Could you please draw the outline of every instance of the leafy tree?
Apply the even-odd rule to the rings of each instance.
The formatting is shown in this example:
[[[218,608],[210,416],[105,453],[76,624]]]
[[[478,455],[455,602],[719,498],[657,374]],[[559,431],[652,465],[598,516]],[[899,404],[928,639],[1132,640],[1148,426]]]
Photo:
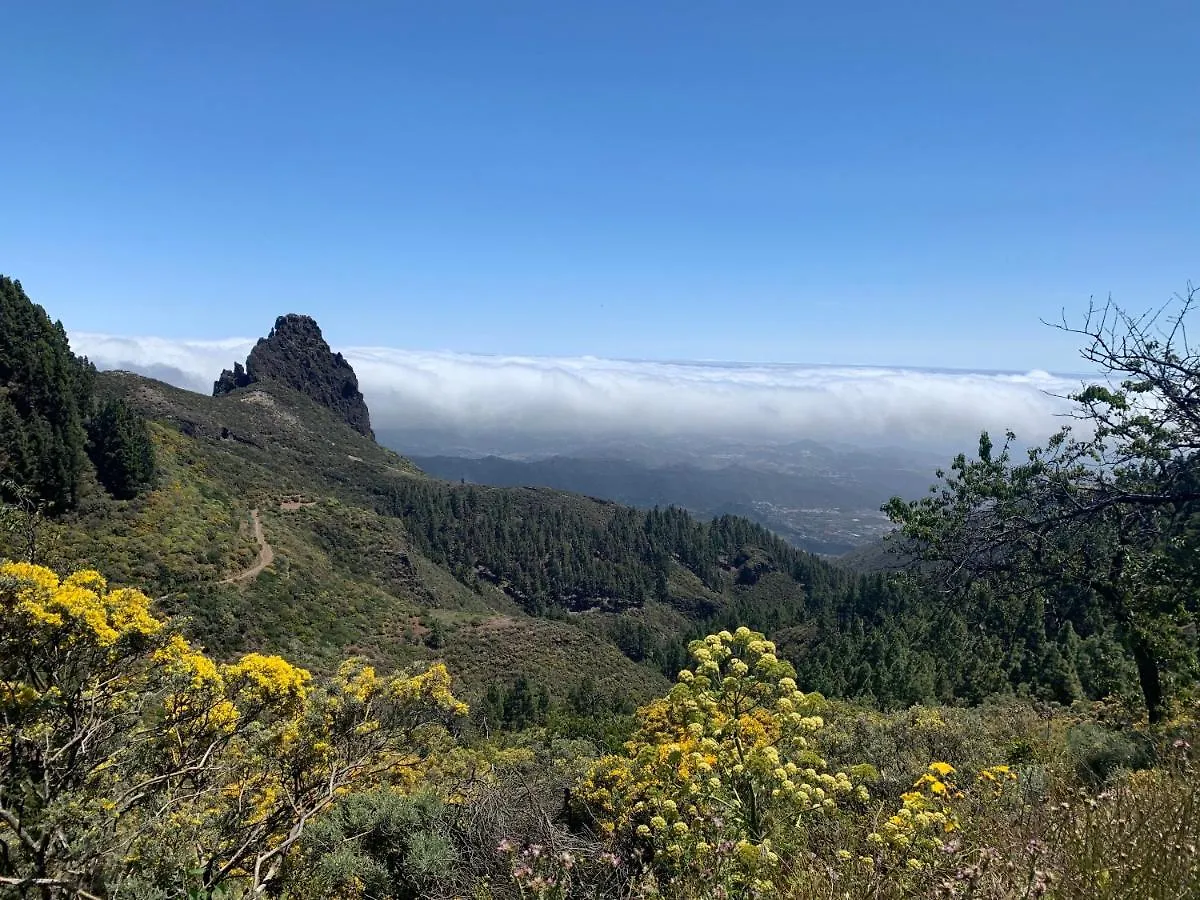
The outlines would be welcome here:
[[[1017,603],[1041,605],[1047,624],[1071,622],[1083,632],[1096,628],[1096,615],[1114,626],[1136,669],[1149,721],[1161,721],[1168,696],[1167,675],[1194,669],[1196,657],[1198,506],[1200,494],[1200,354],[1189,344],[1185,322],[1197,299],[1192,290],[1175,311],[1134,316],[1111,304],[1092,308],[1081,328],[1062,327],[1087,339],[1082,356],[1106,372],[1105,379],[1072,395],[1079,433],[1066,426],[1042,447],[1028,449],[1024,459],[1014,458],[1012,433],[998,449],[985,432],[974,459],[958,455],[932,495],[908,504],[896,498],[884,508],[901,527],[901,548],[919,561],[918,577],[954,597],[976,602],[989,593]],[[1064,698],[1072,693],[1071,673],[1052,658],[1053,678]]]
[[[155,473],[154,449],[145,420],[130,408],[123,399],[109,399],[102,403],[88,423],[87,429],[89,438],[88,453],[95,467],[98,479],[108,492],[117,499],[130,499],[152,484]]]
[[[0,479],[9,479],[28,488],[38,498],[51,503],[58,511],[72,507],[76,502],[84,453],[84,419],[90,409],[93,372],[91,365],[71,354],[65,330],[29,299],[19,281],[0,275]]]
[[[445,725],[467,708],[450,694],[448,672],[439,664],[418,675],[382,678],[360,661],[349,661],[324,685],[280,658],[252,653],[231,665],[217,665],[151,612],[149,598],[134,589],[110,589],[99,574],[85,570],[60,581],[50,570],[27,563],[0,564],[0,883],[26,894],[108,897],[132,892],[167,897],[214,897],[238,881],[257,894],[278,888],[285,859],[312,820],[348,791],[391,784],[411,785],[432,753],[449,740]]]
[[[539,719],[534,690],[527,677],[523,674],[518,676],[511,689],[507,694],[503,703],[503,721],[506,727],[513,730],[519,730],[535,723]]]
[[[440,618],[435,616],[430,618],[429,631],[426,640],[426,645],[432,649],[440,649],[445,646],[445,629]]]

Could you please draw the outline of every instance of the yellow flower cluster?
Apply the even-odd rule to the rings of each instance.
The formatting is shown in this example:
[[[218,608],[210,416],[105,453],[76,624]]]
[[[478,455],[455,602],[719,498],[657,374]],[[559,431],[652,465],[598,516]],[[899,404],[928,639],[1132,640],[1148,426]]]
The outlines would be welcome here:
[[[41,695],[34,686],[22,681],[8,681],[0,680],[0,709],[26,707],[38,700]]]
[[[124,637],[155,635],[163,629],[164,624],[150,613],[150,599],[139,591],[128,589],[108,590],[106,582],[99,573],[88,570],[75,573],[62,582],[50,569],[25,562],[0,563],[0,581],[8,581],[12,587],[0,586],[0,621],[15,634],[23,634],[34,645],[54,641],[59,643],[86,644],[102,649],[111,647]]]
[[[907,856],[905,863],[910,869],[921,869],[924,864],[921,858],[926,852],[940,848],[943,836],[959,828],[958,819],[948,803],[950,799],[963,797],[954,782],[955,768],[946,762],[933,762],[915,783],[912,790],[901,795],[902,806],[882,826],[879,830],[868,835],[868,842],[886,850],[894,851]]]
[[[830,772],[811,741],[823,726],[823,697],[798,691],[791,666],[777,658],[774,644],[746,628],[714,634],[689,646],[694,666],[681,672],[671,693],[639,710],[639,727],[622,756],[606,756],[594,766],[577,793],[604,833],[618,839],[650,844],[666,876],[687,866],[718,864],[717,855],[740,869],[743,887],[749,887],[755,873],[779,861],[768,836],[777,825],[795,832],[806,817],[833,814],[844,799],[868,800],[866,789],[844,772]]]
[[[276,710],[287,711],[298,709],[306,698],[312,677],[310,673],[289,663],[281,657],[251,653],[244,656],[238,663],[223,667],[223,675],[226,681],[244,702],[259,703]]]
[[[373,666],[364,664],[359,660],[352,659],[346,661],[339,667],[337,683],[342,695],[360,704],[369,702],[379,690],[379,681],[376,671]]]
[[[443,663],[436,663],[420,674],[408,678],[402,677],[393,679],[389,684],[389,692],[393,700],[401,701],[422,699],[430,700],[439,707],[455,715],[465,715],[469,710],[468,705],[454,697],[451,691],[451,682],[449,672]]]
[[[997,765],[980,770],[977,781],[979,787],[991,793],[993,797],[999,797],[1003,792],[1005,785],[1017,780],[1017,774],[1007,765]]]
[[[138,590],[111,589],[98,573],[84,570],[62,579],[44,566],[0,562],[0,732],[4,746],[25,753],[27,771],[42,771],[47,760],[88,772],[87,796],[32,797],[70,832],[91,837],[97,821],[107,830],[119,816],[130,826],[125,862],[134,863],[160,842],[177,839],[203,858],[218,858],[251,835],[242,850],[251,857],[326,804],[329,796],[379,786],[410,789],[425,773],[469,772],[471,764],[442,752],[454,742],[444,725],[448,713],[468,711],[450,692],[450,673],[440,664],[419,675],[382,679],[360,660],[344,666],[332,683],[315,684],[312,675],[277,656],[251,652],[230,665],[220,665],[151,612],[151,600]],[[246,871],[236,855],[229,860],[235,878]],[[81,724],[72,721],[79,709],[88,711]]]
[[[222,687],[222,680],[215,663],[202,653],[196,650],[179,634],[172,634],[164,645],[153,654],[153,660],[163,665],[169,674],[184,681],[191,690]]]
[[[227,696],[227,685],[216,663],[176,633],[171,635],[151,656],[152,661],[160,666],[176,689],[164,696],[163,706],[171,725],[167,733],[173,747],[217,733],[232,734],[241,720],[237,708]]]

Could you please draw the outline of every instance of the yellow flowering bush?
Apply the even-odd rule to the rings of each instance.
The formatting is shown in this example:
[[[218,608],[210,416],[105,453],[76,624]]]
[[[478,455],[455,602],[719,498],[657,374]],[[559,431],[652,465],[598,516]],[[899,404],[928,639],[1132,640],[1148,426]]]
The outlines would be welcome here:
[[[733,633],[725,631],[690,644],[692,667],[681,672],[670,694],[638,711],[639,727],[623,754],[600,759],[579,787],[576,799],[593,818],[599,831],[622,846],[649,856],[660,879],[677,879],[682,875],[722,879],[737,889],[751,891],[779,861],[780,843],[803,843],[807,822],[834,815],[847,800],[867,801],[867,791],[844,772],[830,772],[812,739],[822,728],[823,697],[798,690],[791,666],[776,657],[774,644],[744,627]]]
[[[878,848],[881,855],[902,858],[907,867],[913,870],[923,868],[930,853],[942,848],[944,836],[958,829],[959,824],[950,800],[963,797],[954,780],[956,772],[953,766],[944,762],[933,762],[914,784],[913,789],[901,795],[902,804],[895,814],[891,815],[878,830],[868,834],[868,842]]]
[[[867,836],[868,850],[873,854],[860,861],[882,869],[903,869],[915,874],[933,869],[944,863],[947,851],[960,844],[955,837],[962,826],[963,815],[979,815],[980,804],[999,799],[1007,786],[1016,781],[1017,775],[1008,765],[996,765],[979,770],[973,786],[959,786],[956,769],[947,762],[935,761],[915,782],[910,790],[902,794],[900,807]],[[967,800],[976,801],[969,809],[960,809]]]
[[[259,706],[280,712],[292,712],[300,708],[307,695],[312,678],[309,672],[292,665],[280,657],[251,653],[246,655],[236,664],[224,667],[222,673],[226,683],[244,704]]]
[[[422,673],[381,678],[362,661],[349,661],[327,685],[278,656],[251,653],[228,665],[218,664],[152,612],[150,599],[135,589],[111,589],[98,573],[84,570],[64,579],[36,564],[0,562],[0,830],[4,847],[0,877],[51,885],[70,895],[104,882],[114,892],[130,877],[142,884],[177,887],[180,871],[193,872],[192,896],[209,896],[225,884],[242,879],[255,894],[269,890],[308,821],[349,792],[377,786],[411,787],[419,780],[430,754],[450,746],[447,724],[468,710],[451,694],[449,673],[439,664]]]
[[[106,582],[99,573],[87,570],[76,573],[61,582],[55,573],[43,567],[23,562],[0,563],[0,578],[13,586],[4,594],[4,615],[21,634],[23,640],[36,646],[52,641],[60,645],[91,644],[101,648],[114,647],[120,640],[156,635],[164,626],[149,613],[150,601],[141,591],[125,589],[108,592]]]

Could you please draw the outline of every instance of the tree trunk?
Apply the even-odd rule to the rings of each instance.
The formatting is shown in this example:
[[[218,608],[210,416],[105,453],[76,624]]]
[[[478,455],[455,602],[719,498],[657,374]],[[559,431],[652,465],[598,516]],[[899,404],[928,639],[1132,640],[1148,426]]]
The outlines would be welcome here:
[[[1153,725],[1161,722],[1163,713],[1163,698],[1160,672],[1158,662],[1149,643],[1142,634],[1133,631],[1130,635],[1130,645],[1137,669],[1139,680],[1147,710],[1149,723]]]
[[[1113,562],[1108,583],[1093,582],[1092,588],[1108,601],[1111,610],[1124,632],[1125,643],[1133,655],[1148,716],[1150,725],[1161,723],[1163,711],[1163,694],[1159,664],[1151,646],[1145,635],[1135,623],[1128,597],[1116,588],[1124,573],[1124,559],[1119,554]]]

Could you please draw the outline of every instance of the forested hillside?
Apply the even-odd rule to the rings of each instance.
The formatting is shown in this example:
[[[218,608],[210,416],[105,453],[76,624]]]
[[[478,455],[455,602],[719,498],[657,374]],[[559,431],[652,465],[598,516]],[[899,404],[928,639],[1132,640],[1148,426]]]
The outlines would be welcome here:
[[[644,509],[674,505],[687,509],[700,519],[723,515],[740,515],[761,523],[799,547],[817,553],[840,554],[884,532],[890,525],[878,508],[892,496],[918,497],[927,489],[932,465],[921,468],[904,454],[834,449],[810,442],[756,452],[754,448],[692,447],[693,459],[669,461],[669,449],[643,451],[647,459],[596,457],[558,455],[542,459],[516,459],[496,457],[411,456],[424,471],[447,480],[508,487],[538,485],[597,497]],[[382,437],[389,446],[404,448],[404,435],[387,433]]]
[[[548,489],[496,488],[434,480],[346,424],[341,395],[329,394],[323,361],[348,380],[315,326],[279,328],[250,355],[301,354],[285,385],[258,367],[256,379],[210,399],[130,374],[100,373],[70,355],[63,333],[9,281],[8,314],[27,331],[37,321],[42,342],[14,343],[7,353],[26,353],[25,373],[39,365],[60,372],[59,400],[40,399],[41,407],[67,408],[61,432],[47,431],[34,403],[25,414],[41,434],[62,433],[60,500],[73,495],[77,479],[99,478],[111,491],[93,490],[78,510],[49,519],[40,556],[68,569],[85,564],[154,592],[165,610],[189,617],[195,636],[221,655],[252,649],[286,649],[318,667],[351,648],[391,665],[432,658],[469,661],[459,669],[471,696],[502,671],[511,684],[519,673],[563,702],[591,671],[613,698],[639,699],[683,666],[689,641],[714,629],[747,625],[772,636],[809,686],[831,695],[865,699],[889,707],[923,701],[974,702],[996,692],[1016,691],[1059,702],[1138,693],[1137,676],[1114,618],[1100,606],[1082,601],[1066,613],[1035,594],[1007,591],[982,594],[972,604],[951,604],[918,583],[851,572],[794,547],[749,520],[725,515],[705,523],[673,507],[644,511]],[[272,549],[272,565],[252,579],[230,578],[256,561],[255,520]],[[151,468],[146,421],[154,440],[159,485],[135,497]],[[309,393],[292,384],[308,370],[319,384]],[[13,467],[22,484],[34,475]]]
[[[72,354],[62,323],[55,322],[26,296],[19,281],[0,275],[0,436],[0,499],[21,499],[66,511],[76,505],[88,479],[97,479],[111,495],[127,499],[153,482],[153,457],[144,422],[117,398],[99,404],[94,397],[95,367]]]

